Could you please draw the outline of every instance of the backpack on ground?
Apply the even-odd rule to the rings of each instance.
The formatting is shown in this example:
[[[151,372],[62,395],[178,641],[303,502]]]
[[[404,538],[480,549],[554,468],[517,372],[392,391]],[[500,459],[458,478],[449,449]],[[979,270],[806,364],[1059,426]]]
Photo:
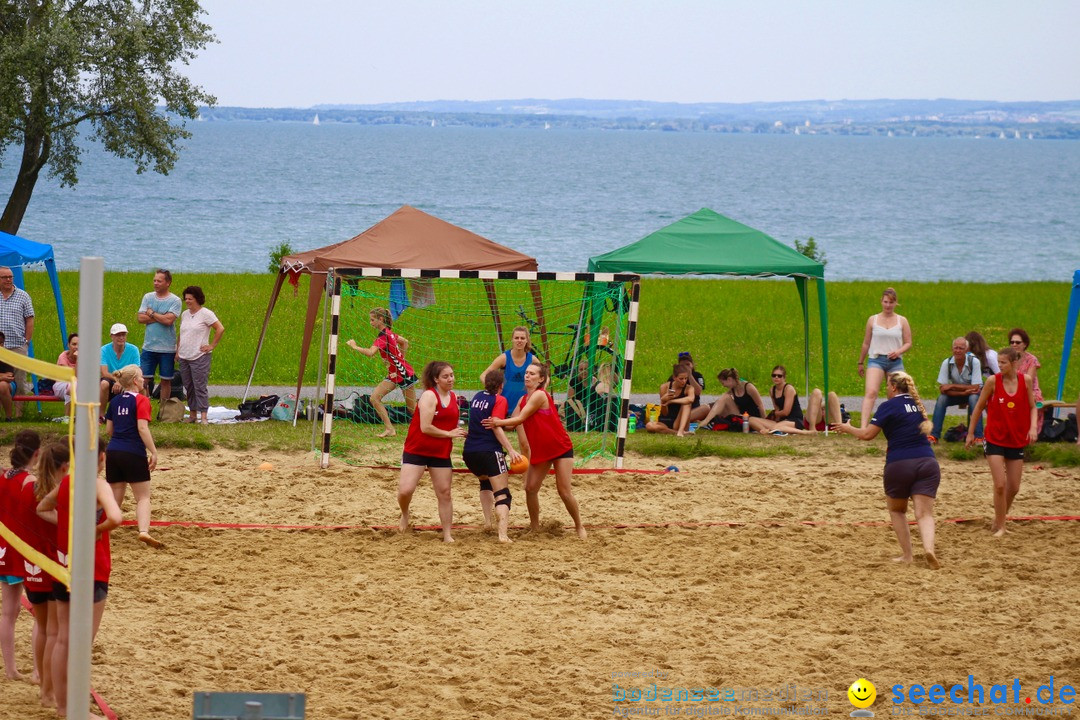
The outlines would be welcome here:
[[[271,417],[273,411],[279,400],[279,395],[264,395],[257,399],[241,402],[238,407],[240,414],[239,419],[246,420],[267,418]]]
[[[160,404],[157,418],[159,422],[166,423],[172,423],[183,422],[186,411],[185,403],[181,400],[175,397],[170,397],[164,402]]]

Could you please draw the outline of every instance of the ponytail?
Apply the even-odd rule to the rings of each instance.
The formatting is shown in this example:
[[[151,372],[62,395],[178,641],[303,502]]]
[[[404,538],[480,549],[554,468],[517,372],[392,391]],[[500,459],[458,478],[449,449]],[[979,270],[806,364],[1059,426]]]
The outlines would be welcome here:
[[[924,435],[929,435],[932,429],[933,423],[929,420],[924,406],[913,379],[909,374],[901,371],[892,373],[889,377],[889,383],[900,393],[908,394],[915,403],[919,410],[922,417],[922,421],[919,427],[920,432]]]

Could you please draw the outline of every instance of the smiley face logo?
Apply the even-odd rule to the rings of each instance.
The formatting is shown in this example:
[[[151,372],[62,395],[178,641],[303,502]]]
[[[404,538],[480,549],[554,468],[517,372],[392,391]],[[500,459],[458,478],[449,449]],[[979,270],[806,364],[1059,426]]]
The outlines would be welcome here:
[[[872,683],[864,678],[859,678],[849,687],[847,692],[849,700],[853,706],[860,709],[864,709],[873,704],[876,698],[876,688]]]

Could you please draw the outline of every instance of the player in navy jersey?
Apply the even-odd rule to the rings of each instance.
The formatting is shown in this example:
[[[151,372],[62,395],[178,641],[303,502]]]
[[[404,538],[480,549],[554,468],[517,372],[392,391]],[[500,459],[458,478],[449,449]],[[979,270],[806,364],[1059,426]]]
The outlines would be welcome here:
[[[151,404],[148,398],[139,393],[143,386],[143,377],[139,365],[127,365],[112,374],[122,391],[113,397],[106,412],[106,434],[110,436],[106,454],[106,479],[113,492],[117,506],[122,506],[127,486],[131,485],[136,502],[136,517],[138,528],[138,541],[159,549],[164,544],[150,535],[151,507],[150,473],[156,468],[158,458],[155,444],[149,428]]]
[[[500,369],[488,370],[485,376],[485,391],[475,394],[470,404],[469,419],[469,431],[463,449],[463,459],[470,471],[480,480],[480,499],[485,521],[485,528],[492,528],[492,507],[498,518],[498,538],[500,542],[511,542],[507,534],[508,518],[512,499],[508,486],[508,465],[521,458],[501,428],[488,429],[483,426],[483,420],[490,417],[503,418],[507,416],[508,403],[506,397],[501,394],[504,383],[504,372]]]

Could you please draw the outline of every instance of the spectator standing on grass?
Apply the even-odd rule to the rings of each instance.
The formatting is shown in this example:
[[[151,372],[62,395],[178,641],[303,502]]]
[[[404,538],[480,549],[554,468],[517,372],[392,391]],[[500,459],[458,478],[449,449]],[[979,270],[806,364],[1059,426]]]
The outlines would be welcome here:
[[[100,394],[99,421],[104,422],[104,410],[108,407],[110,396],[121,393],[121,387],[112,374],[129,365],[139,365],[140,359],[139,347],[127,342],[128,331],[124,323],[114,323],[110,329],[111,342],[103,345],[100,351]]]
[[[940,394],[935,405],[932,428],[930,438],[931,443],[937,443],[941,436],[947,408],[951,406],[967,405],[969,421],[978,400],[982,385],[981,363],[969,350],[968,341],[963,336],[953,340],[951,356],[942,362],[937,379]],[[984,435],[981,414],[977,419],[975,432],[977,441],[981,441]]]
[[[22,289],[15,287],[13,270],[9,267],[0,265],[0,330],[4,336],[3,346],[7,349],[24,356],[28,355],[28,347],[34,332],[34,309],[29,295]],[[17,392],[26,392],[26,371],[21,369],[14,369],[14,380]],[[22,403],[18,403],[14,410],[16,418],[21,415]]]
[[[201,424],[207,424],[209,407],[208,384],[211,366],[212,352],[220,342],[225,329],[215,313],[204,306],[205,296],[200,286],[187,286],[183,292],[184,302],[187,308],[181,315],[179,342],[177,352],[179,370],[191,413],[188,422],[195,423],[201,413]],[[211,342],[211,329],[214,337]]]
[[[865,390],[861,410],[861,425],[868,428],[882,383],[891,373],[904,371],[902,355],[912,347],[912,335],[908,320],[894,311],[898,301],[896,290],[890,287],[883,291],[881,301],[882,311],[872,316],[867,320],[864,337],[857,365],[858,374],[865,379]]]
[[[146,326],[140,364],[145,382],[145,392],[149,397],[156,372],[160,378],[160,400],[163,404],[171,395],[172,380],[175,374],[175,362],[177,343],[175,323],[181,312],[181,299],[170,292],[172,280],[171,272],[165,269],[158,269],[153,276],[154,290],[145,294],[142,299],[137,317],[139,323]]]
[[[77,367],[79,339],[78,333],[73,333],[69,335],[67,349],[60,353],[56,362],[58,366],[73,368]],[[53,394],[57,397],[62,399],[64,403],[64,409],[65,415],[70,414],[71,390],[71,384],[66,381],[56,381],[53,386]]]

